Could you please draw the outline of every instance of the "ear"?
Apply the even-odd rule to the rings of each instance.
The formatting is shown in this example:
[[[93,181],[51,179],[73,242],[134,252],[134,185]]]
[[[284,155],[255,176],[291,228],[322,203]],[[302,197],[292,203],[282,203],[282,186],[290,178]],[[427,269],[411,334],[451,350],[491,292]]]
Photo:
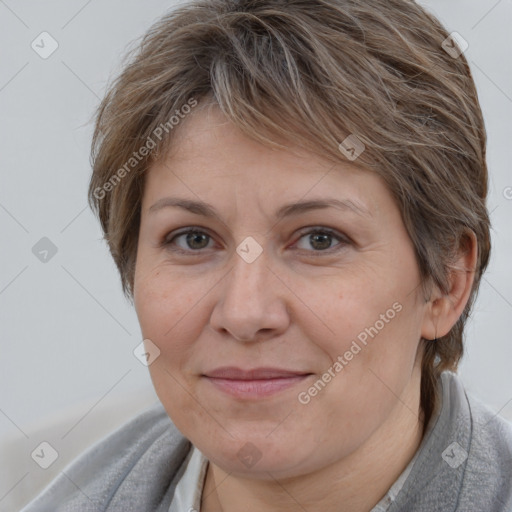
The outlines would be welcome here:
[[[461,246],[449,273],[449,289],[447,294],[443,294],[436,286],[427,304],[421,332],[422,337],[428,340],[432,340],[446,335],[455,324],[461,315],[469,299],[474,281],[477,258],[477,243],[476,236],[472,231],[468,231],[461,241]]]

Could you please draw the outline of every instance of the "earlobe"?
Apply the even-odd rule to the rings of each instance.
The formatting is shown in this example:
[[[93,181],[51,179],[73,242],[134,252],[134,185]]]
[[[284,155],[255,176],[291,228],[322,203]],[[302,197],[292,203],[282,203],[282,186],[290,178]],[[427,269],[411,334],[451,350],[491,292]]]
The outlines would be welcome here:
[[[477,258],[477,243],[476,236],[472,231],[468,231],[461,242],[461,246],[455,262],[451,267],[448,278],[449,288],[448,292],[444,295],[438,288],[432,295],[428,304],[422,334],[423,339],[434,340],[446,335],[455,324],[463,312],[471,294],[474,280]]]

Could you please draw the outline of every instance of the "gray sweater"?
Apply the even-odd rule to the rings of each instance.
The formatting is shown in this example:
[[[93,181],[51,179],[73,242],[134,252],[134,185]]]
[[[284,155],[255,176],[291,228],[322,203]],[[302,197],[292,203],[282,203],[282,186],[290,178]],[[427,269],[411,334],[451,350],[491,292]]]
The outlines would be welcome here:
[[[388,512],[512,512],[512,425],[473,398],[467,396],[459,378],[453,373],[445,372],[442,376],[442,405],[438,416],[434,418],[418,450],[418,454],[411,471]],[[184,471],[184,462],[192,446],[173,425],[162,406],[159,404],[148,409],[97,444],[71,464],[44,492],[21,512],[168,512],[175,488]]]

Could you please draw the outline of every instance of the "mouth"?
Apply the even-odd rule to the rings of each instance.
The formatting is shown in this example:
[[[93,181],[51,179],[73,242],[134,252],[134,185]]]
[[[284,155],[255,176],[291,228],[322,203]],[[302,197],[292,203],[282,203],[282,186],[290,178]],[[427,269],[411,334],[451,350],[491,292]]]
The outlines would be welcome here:
[[[204,378],[218,390],[233,397],[241,399],[258,399],[270,396],[290,388],[300,383],[313,374],[308,372],[276,368],[256,368],[246,370],[234,367],[222,367],[203,374],[202,377]]]

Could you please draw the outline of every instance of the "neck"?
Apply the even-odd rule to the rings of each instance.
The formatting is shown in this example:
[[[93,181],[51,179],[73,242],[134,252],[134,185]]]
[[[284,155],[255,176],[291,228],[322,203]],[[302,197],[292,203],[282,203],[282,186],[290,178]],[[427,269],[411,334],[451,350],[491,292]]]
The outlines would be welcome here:
[[[420,391],[419,378],[412,379],[406,395],[401,397],[387,421],[378,428],[367,441],[349,456],[313,473],[282,480],[278,480],[269,475],[269,480],[253,480],[232,475],[210,462],[205,482],[201,507],[201,512],[262,512],[308,510],[321,510],[325,512],[368,512],[379,502],[407,466],[419,447],[423,434],[423,425],[420,420]]]

